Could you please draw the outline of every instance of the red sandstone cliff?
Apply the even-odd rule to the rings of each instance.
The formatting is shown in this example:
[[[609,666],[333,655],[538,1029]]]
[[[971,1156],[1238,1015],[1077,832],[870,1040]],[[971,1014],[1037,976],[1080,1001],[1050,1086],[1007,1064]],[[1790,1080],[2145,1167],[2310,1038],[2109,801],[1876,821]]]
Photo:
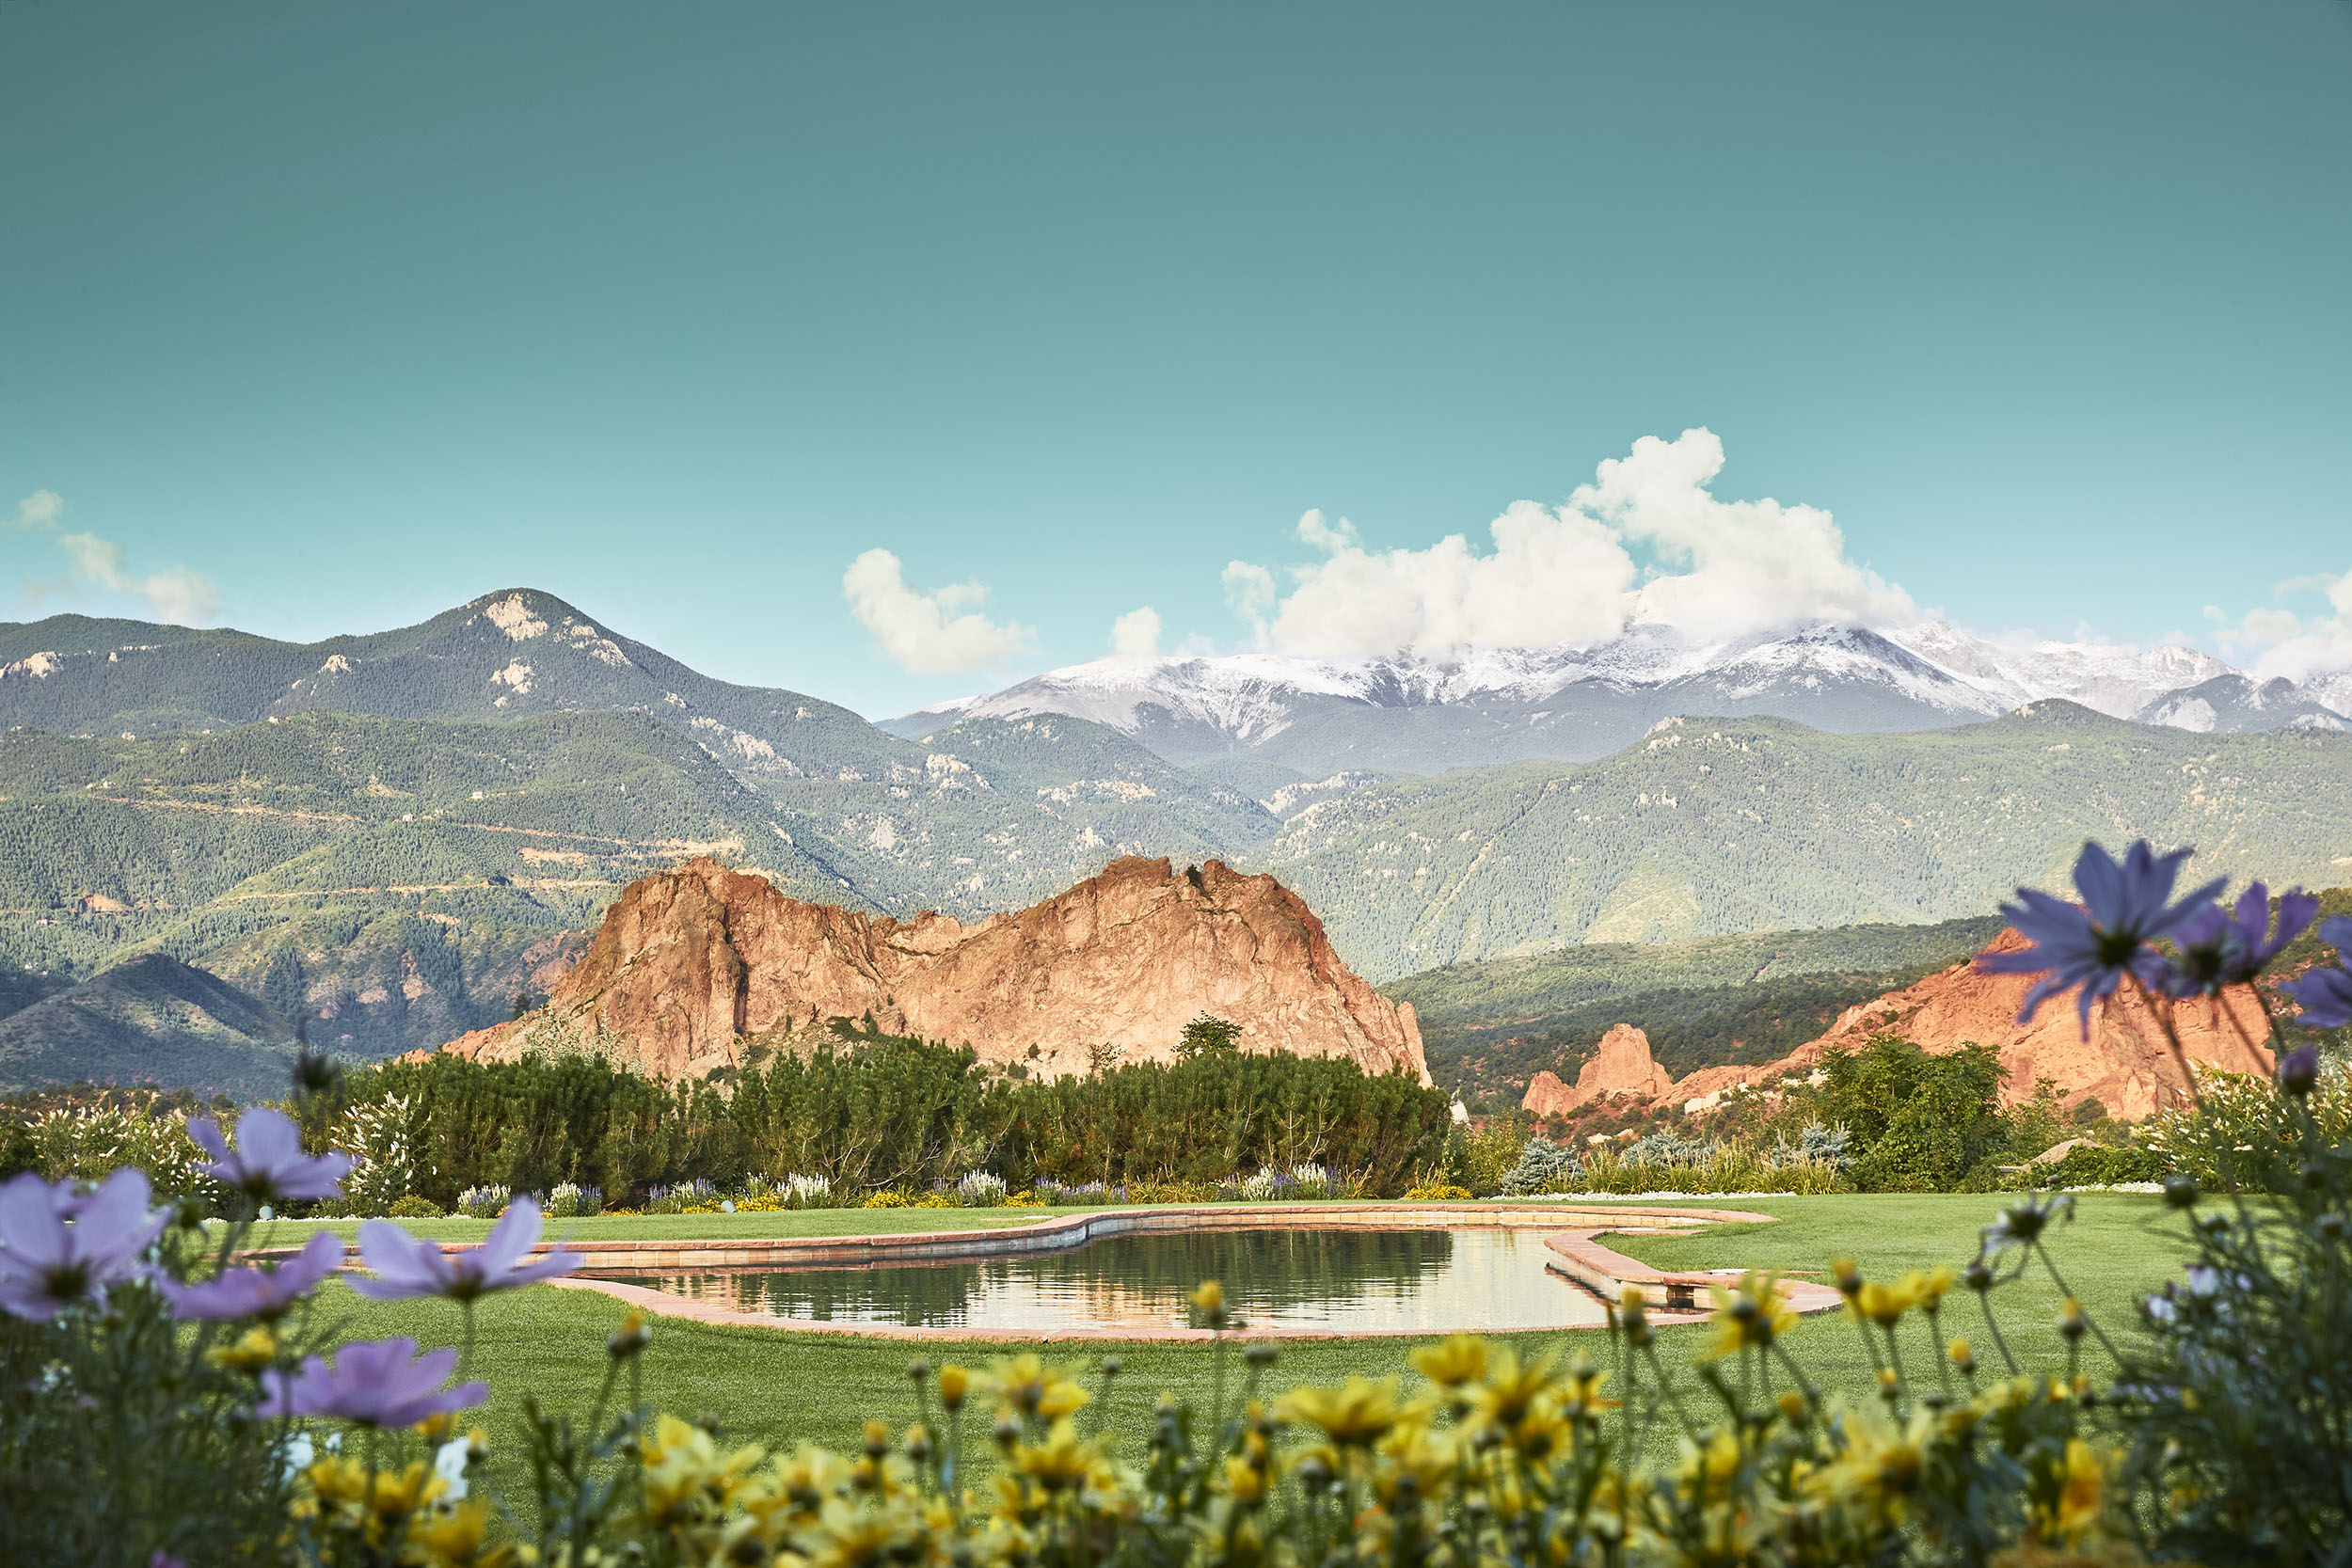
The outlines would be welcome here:
[[[1655,1062],[1645,1032],[1622,1022],[1611,1028],[1600,1040],[1596,1053],[1584,1063],[1573,1090],[1551,1071],[1539,1071],[1531,1083],[1521,1106],[1538,1117],[1570,1114],[1599,1100],[1621,1097],[1652,1101],[1671,1097],[1675,1085],[1670,1075]]]
[[[2069,1106],[2095,1097],[2118,1119],[2137,1120],[2185,1099],[2186,1085],[2153,1018],[2136,994],[2121,993],[2093,1007],[2090,1038],[2084,1039],[2074,997],[2045,1004],[2030,1024],[2019,1025],[2015,1017],[2035,977],[1980,973],[1970,963],[1960,964],[1845,1011],[1829,1031],[1775,1064],[1700,1069],[1675,1084],[1670,1098],[1682,1102],[1747,1083],[1759,1085],[1788,1072],[1809,1070],[1831,1046],[1857,1049],[1877,1034],[1895,1033],[1938,1054],[1973,1041],[1994,1049],[2009,1074],[2001,1092],[2005,1104],[2031,1099],[2040,1078],[2055,1081]],[[2264,1045],[2269,1022],[2253,990],[2242,987],[2217,1002],[2201,999],[2179,1003],[2173,1020],[2190,1058],[2233,1071],[2268,1073],[2275,1063]],[[2028,944],[2012,928],[2002,932],[1985,951],[2010,953]]]
[[[1195,871],[1174,872],[1168,861],[1128,857],[1042,904],[968,926],[928,911],[908,923],[789,899],[763,878],[731,871],[707,856],[632,883],[610,908],[587,952],[537,1016],[455,1039],[442,1049],[483,1059],[506,1059],[566,1035],[663,1075],[695,1074],[737,1060],[739,1037],[870,1014],[883,1030],[969,1045],[986,1061],[1033,1060],[1046,1073],[1086,1070],[1090,1046],[1118,1046],[1123,1060],[1168,1060],[1185,1022],[1206,1010],[1240,1024],[1244,1048],[1348,1057],[1371,1072],[1402,1067],[1429,1082],[1413,1008],[1382,998],[1335,955],[1315,914],[1271,876],[1244,876],[1213,860]]]

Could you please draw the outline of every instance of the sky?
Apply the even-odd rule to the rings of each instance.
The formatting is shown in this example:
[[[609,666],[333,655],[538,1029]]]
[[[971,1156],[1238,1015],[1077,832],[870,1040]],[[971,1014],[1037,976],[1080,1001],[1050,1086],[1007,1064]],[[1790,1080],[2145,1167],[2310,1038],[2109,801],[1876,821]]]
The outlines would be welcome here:
[[[1237,6],[119,4],[0,1],[0,620],[73,611],[191,621],[303,640],[412,623],[498,587],[536,586],[715,676],[812,692],[878,716],[1121,649],[1359,651],[1388,642],[1595,635],[1645,614],[1725,631],[1777,613],[1940,614],[1979,632],[2193,642],[2242,663],[2352,662],[2352,2],[2213,4]]]

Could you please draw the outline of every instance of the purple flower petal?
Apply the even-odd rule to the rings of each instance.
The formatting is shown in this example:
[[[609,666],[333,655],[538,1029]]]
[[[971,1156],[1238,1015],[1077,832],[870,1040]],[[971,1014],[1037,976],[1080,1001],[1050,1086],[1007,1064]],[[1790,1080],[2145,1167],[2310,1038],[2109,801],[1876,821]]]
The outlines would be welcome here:
[[[62,1308],[82,1301],[103,1302],[106,1286],[149,1272],[142,1257],[169,1217],[150,1208],[151,1191],[144,1172],[130,1167],[116,1172],[87,1197],[76,1195],[69,1183],[47,1183],[27,1173],[0,1187],[0,1308],[18,1316],[43,1322]]]
[[[325,1417],[384,1428],[402,1427],[481,1402],[488,1391],[479,1380],[446,1390],[440,1386],[454,1366],[457,1352],[444,1348],[418,1357],[416,1340],[401,1338],[346,1343],[339,1349],[332,1366],[316,1355],[305,1358],[296,1373],[273,1369],[262,1374],[262,1398],[257,1413],[266,1417]]]
[[[166,1279],[160,1284],[179,1318],[184,1321],[229,1321],[278,1316],[341,1264],[345,1253],[344,1243],[329,1231],[315,1234],[301,1251],[271,1272],[254,1268],[228,1269],[215,1278],[194,1286]]]
[[[230,1152],[217,1127],[207,1118],[192,1118],[187,1127],[190,1137],[215,1157],[206,1173],[259,1202],[309,1200],[341,1196],[340,1180],[352,1165],[351,1158],[336,1152],[315,1157],[301,1153],[299,1129],[284,1115],[264,1106],[247,1110],[237,1125],[237,1148]]]
[[[2074,866],[2074,879],[2083,902],[2079,907],[2037,890],[2020,888],[2017,902],[2002,906],[2001,912],[2034,945],[2019,952],[1980,955],[1976,965],[1981,972],[2041,974],[2045,977],[2028,991],[2018,1022],[2027,1022],[2046,1001],[2071,990],[2078,992],[2078,1019],[2084,1037],[2089,1038],[2091,1005],[2115,992],[2128,976],[2152,986],[2165,983],[2170,972],[2151,945],[2197,917],[2224,884],[2217,879],[2175,903],[2168,903],[2188,849],[2156,857],[2144,839],[2134,844],[2119,863],[2095,843],[2086,844]]]
[[[386,1300],[446,1293],[454,1279],[438,1244],[417,1238],[396,1223],[385,1219],[363,1222],[358,1231],[359,1252],[371,1275],[351,1279],[352,1289],[372,1299]]]
[[[2352,974],[2340,967],[2331,966],[2310,971],[2298,980],[2280,985],[2280,990],[2294,999],[2301,1009],[2298,1022],[2310,1027],[2337,1028],[2352,1022]]]
[[[527,1195],[514,1196],[485,1240],[470,1259],[485,1275],[503,1275],[527,1254],[539,1238],[543,1227],[542,1214],[534,1199]]]
[[[521,1287],[568,1273],[580,1266],[580,1256],[559,1247],[535,1259],[524,1260],[538,1240],[542,1226],[538,1206],[527,1196],[516,1199],[481,1247],[451,1253],[389,1221],[368,1221],[359,1228],[360,1252],[373,1277],[354,1278],[352,1288],[372,1299],[386,1300],[440,1294],[463,1302],[492,1291]]]

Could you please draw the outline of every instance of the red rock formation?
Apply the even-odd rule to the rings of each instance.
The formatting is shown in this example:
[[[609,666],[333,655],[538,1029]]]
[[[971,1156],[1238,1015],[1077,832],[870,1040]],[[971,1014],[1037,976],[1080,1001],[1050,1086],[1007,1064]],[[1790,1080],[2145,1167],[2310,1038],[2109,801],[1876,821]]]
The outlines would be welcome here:
[[[1347,1057],[1376,1073],[1402,1067],[1429,1082],[1414,1010],[1383,998],[1336,957],[1315,914],[1270,876],[1241,876],[1216,861],[1180,874],[1166,860],[1117,859],[1099,875],[1031,909],[966,925],[928,911],[907,923],[787,898],[763,878],[733,872],[707,857],[633,882],[611,907],[585,957],[558,986],[541,1015],[453,1040],[443,1049],[483,1059],[510,1059],[537,1045],[573,1037],[663,1075],[695,1074],[737,1060],[739,1037],[871,1015],[882,1030],[970,1045],[987,1061],[1032,1060],[1045,1073],[1086,1070],[1091,1047],[1116,1046],[1124,1060],[1168,1060],[1184,1023],[1205,1010],[1241,1024],[1244,1048]]]
[[[1595,1054],[1584,1063],[1573,1090],[1549,1070],[1536,1073],[1522,1101],[1522,1107],[1539,1117],[1570,1114],[1600,1099],[1624,1097],[1651,1101],[1669,1097],[1675,1088],[1671,1076],[1654,1061],[1645,1034],[1637,1027],[1621,1023],[1611,1028],[1601,1039]]]
[[[1699,1069],[1675,1084],[1668,1098],[1684,1102],[1736,1086],[1811,1069],[1831,1046],[1858,1049],[1878,1034],[1896,1034],[1937,1054],[1972,1042],[1994,1048],[2010,1074],[2001,1090],[2005,1104],[2032,1099],[2039,1079],[2054,1080],[2069,1107],[2094,1097],[2118,1119],[2137,1120],[2185,1099],[2185,1081],[2147,1006],[2136,994],[2121,993],[2093,1007],[2090,1037],[2084,1039],[2074,997],[2045,1005],[2029,1025],[2015,1022],[2032,976],[1985,974],[1965,962],[1845,1011],[1828,1032],[1774,1064]],[[2199,999],[2178,1004],[2173,1022],[2191,1059],[2234,1071],[2269,1073],[2275,1062],[2263,1044],[2269,1022],[2253,990],[2242,987],[2217,1002]],[[2003,931],[1985,951],[2009,953],[2027,944],[2014,929]]]

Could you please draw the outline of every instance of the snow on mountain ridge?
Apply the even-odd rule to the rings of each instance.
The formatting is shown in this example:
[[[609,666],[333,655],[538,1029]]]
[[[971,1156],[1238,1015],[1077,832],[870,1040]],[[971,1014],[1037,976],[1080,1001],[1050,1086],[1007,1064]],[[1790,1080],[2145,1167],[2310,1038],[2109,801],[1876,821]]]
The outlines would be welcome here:
[[[2218,658],[2193,649],[2171,644],[2147,650],[2108,643],[2042,641],[2022,648],[1974,636],[1942,621],[1887,632],[1888,639],[2005,702],[2005,708],[2050,698],[2065,698],[2114,717],[2129,719],[2157,696],[2237,672]]]
[[[2237,673],[2214,657],[2176,645],[2144,650],[2096,642],[2003,643],[1932,621],[1894,629],[1828,623],[1730,639],[1697,640],[1659,623],[1639,623],[1592,646],[1413,650],[1363,659],[1263,652],[1108,658],[1050,672],[993,693],[888,721],[893,733],[916,737],[967,716],[1014,718],[1053,711],[1106,724],[1177,761],[1245,751],[1311,776],[1362,769],[1419,772],[1534,757],[1574,761],[1608,754],[1664,714],[1769,715],[1844,733],[1895,732],[1979,721],[2051,697],[2076,702],[2115,718],[2192,728],[2326,724],[2331,713],[2311,691],[2248,700]],[[2159,698],[2201,692],[2199,701],[2166,707]]]

